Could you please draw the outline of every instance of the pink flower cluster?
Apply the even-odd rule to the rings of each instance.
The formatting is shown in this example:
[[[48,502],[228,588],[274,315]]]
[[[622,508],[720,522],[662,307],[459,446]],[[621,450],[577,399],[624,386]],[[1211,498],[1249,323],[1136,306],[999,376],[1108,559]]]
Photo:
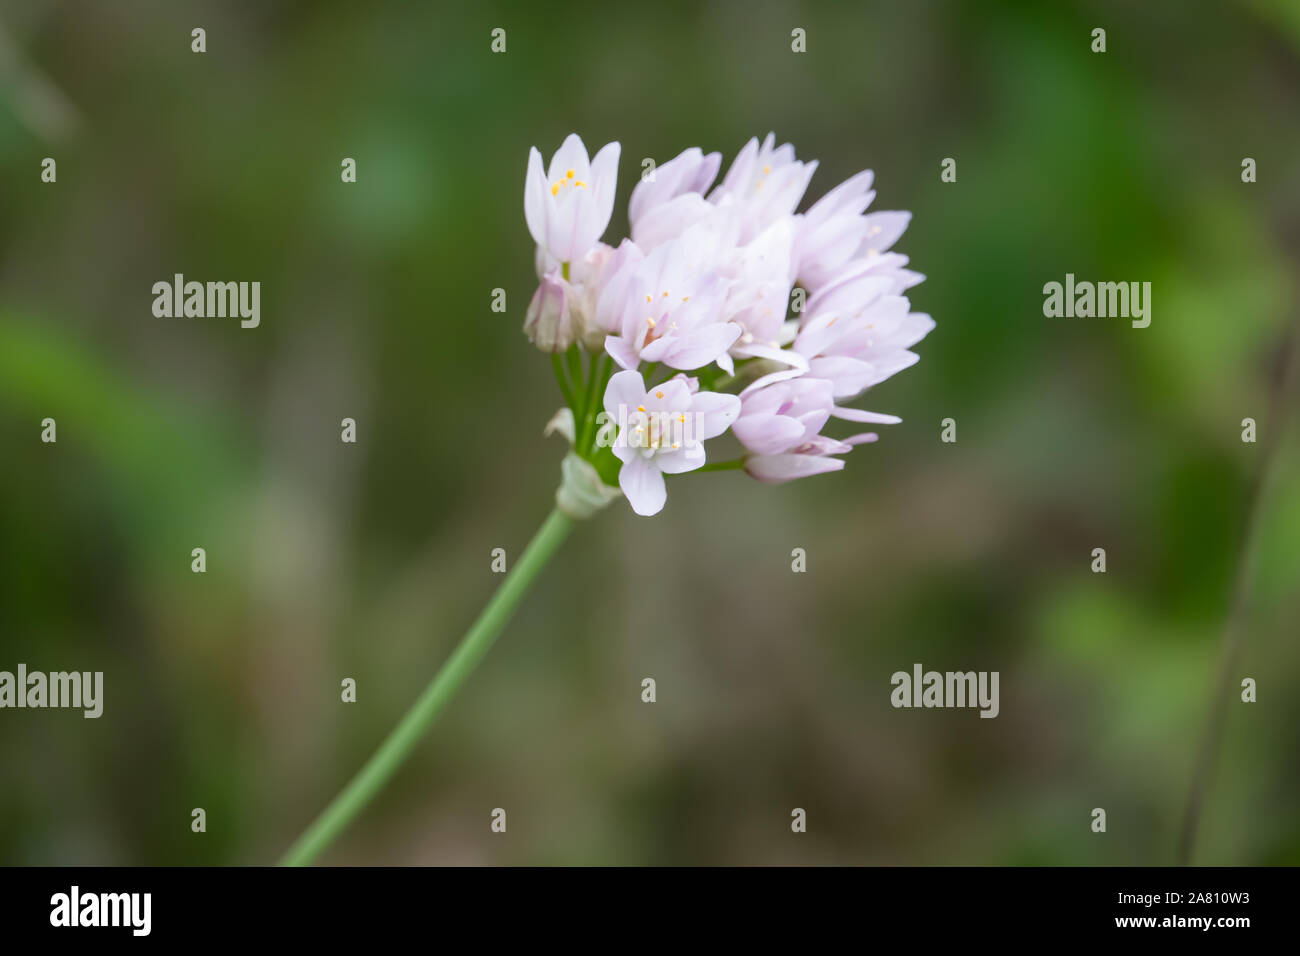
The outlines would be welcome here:
[[[906,212],[865,212],[875,196],[871,171],[858,173],[797,213],[817,164],[797,160],[790,144],[776,146],[771,134],[761,143],[750,139],[717,185],[721,156],[692,148],[643,175],[629,201],[630,236],[614,247],[600,241],[612,215],[620,147],[609,143],[590,160],[580,137],[570,134],[545,168],[535,147],[530,154],[525,187],[525,218],[534,241],[540,285],[528,309],[524,331],[544,351],[564,352],[577,345],[595,355],[603,351],[622,369],[609,379],[603,406],[611,418],[629,408],[703,417],[705,439],[731,431],[744,448],[743,468],[760,481],[780,482],[842,468],[841,454],[878,437],[870,431],[838,440],[822,433],[831,418],[870,424],[897,424],[898,418],[848,407],[843,404],[919,359],[910,349],[935,326],[930,316],[911,312],[906,291],[924,278],[907,268],[908,258],[892,250],[911,218]],[[706,463],[703,445],[684,448],[642,437],[613,447],[622,464],[618,483],[638,514],[657,514],[666,498],[663,474],[692,470]],[[645,371],[662,367],[681,374],[647,387]]]

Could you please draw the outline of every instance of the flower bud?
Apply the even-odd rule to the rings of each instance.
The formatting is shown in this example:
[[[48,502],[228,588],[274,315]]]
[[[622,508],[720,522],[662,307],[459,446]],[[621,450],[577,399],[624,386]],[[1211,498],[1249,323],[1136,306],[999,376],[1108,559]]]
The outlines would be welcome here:
[[[544,275],[528,307],[524,325],[524,330],[529,339],[540,349],[547,352],[564,352],[576,341],[578,331],[571,305],[575,291],[556,269]]]

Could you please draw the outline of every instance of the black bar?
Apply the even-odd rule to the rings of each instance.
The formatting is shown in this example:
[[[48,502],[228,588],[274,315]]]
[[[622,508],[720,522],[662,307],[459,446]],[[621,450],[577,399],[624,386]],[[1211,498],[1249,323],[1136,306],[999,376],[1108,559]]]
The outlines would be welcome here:
[[[153,939],[166,941],[327,943],[374,942],[391,931],[412,930],[430,947],[464,949],[474,939],[485,945],[512,931],[539,944],[613,930],[610,942],[646,935],[666,940],[666,930],[766,940],[789,933],[811,942],[842,931],[857,939],[886,939],[901,933],[927,945],[939,940],[1022,941],[1103,937],[1180,945],[1201,939],[1230,944],[1258,930],[1282,932],[1295,905],[1295,870],[1283,868],[943,868],[573,869],[179,868],[13,868],[0,870],[0,920],[6,943]],[[78,887],[79,919],[119,916],[116,926],[52,926],[53,921],[69,922],[73,886]],[[104,899],[103,894],[148,894],[148,936],[143,934],[144,897]]]

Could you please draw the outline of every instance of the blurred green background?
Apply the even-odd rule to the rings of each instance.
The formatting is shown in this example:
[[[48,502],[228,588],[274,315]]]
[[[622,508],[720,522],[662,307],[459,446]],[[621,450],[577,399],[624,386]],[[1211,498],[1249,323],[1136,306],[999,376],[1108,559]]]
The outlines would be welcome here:
[[[626,234],[626,199],[644,156],[662,162],[691,144],[733,155],[769,129],[820,164],[811,197],[865,167],[877,171],[877,208],[914,211],[900,248],[928,278],[911,300],[938,320],[916,367],[877,387],[861,405],[904,417],[837,474],[770,488],[735,472],[674,478],[665,513],[642,520],[622,502],[576,532],[472,680],[391,786],[323,859],[338,864],[1171,864],[1213,686],[1261,446],[1239,440],[1245,416],[1279,441],[1251,585],[1240,676],[1259,680],[1258,704],[1232,702],[1194,858],[1204,864],[1300,863],[1300,585],[1300,428],[1269,411],[1270,383],[1287,328],[1300,316],[1300,6],[1291,0],[1212,4],[1153,2],[766,4],[57,3],[5,0],[0,23],[0,669],[104,670],[105,713],[0,711],[0,863],[272,863],[402,715],[498,583],[489,552],[503,546],[513,561],[551,505],[563,444],[541,428],[561,401],[548,362],[519,331],[536,278],[521,203],[528,147],[550,154],[568,132],[623,145],[618,206],[606,239]],[[1002,714],[890,708],[890,675],[919,661],[929,670],[999,670]],[[180,271],[192,279],[261,281],[261,328],[220,320],[153,318],[151,285]],[[1152,323],[1043,317],[1041,286],[1070,272],[1081,279],[1153,282]],[[341,418],[358,420],[357,445],[339,442]],[[957,419],[958,443],[940,443],[940,419]],[[58,420],[58,444],[40,443],[42,418]],[[341,158],[357,159],[358,183],[340,183]],[[807,809],[808,833],[790,833],[791,808]],[[1092,807],[1108,810],[1108,833],[1090,832]],[[1089,572],[1092,548],[1107,549],[1108,573]],[[339,702],[342,678],[357,679],[358,703]],[[57,184],[39,181],[43,157],[57,158]],[[508,810],[508,834],[489,831],[494,807]],[[193,547],[207,548],[208,573],[190,572]],[[807,549],[808,573],[790,573],[793,547]],[[489,52],[492,28],[507,29],[507,53]],[[193,27],[207,29],[207,54],[189,51]],[[658,680],[658,703],[640,702],[644,676]],[[191,808],[206,808],[207,833],[190,832]],[[807,30],[807,54],[790,52],[792,28]],[[1092,28],[1107,29],[1107,53],[1090,52]],[[956,158],[958,182],[940,182],[942,158]],[[489,310],[495,287],[507,289],[508,314]],[[1240,181],[1245,156],[1258,161],[1258,183]]]

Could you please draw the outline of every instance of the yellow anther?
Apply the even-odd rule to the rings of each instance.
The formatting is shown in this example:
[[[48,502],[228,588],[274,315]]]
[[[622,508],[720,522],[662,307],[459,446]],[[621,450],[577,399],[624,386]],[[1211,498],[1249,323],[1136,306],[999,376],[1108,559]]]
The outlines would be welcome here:
[[[586,183],[582,181],[575,181],[573,186],[577,187],[586,188]]]
[[[647,325],[651,328],[654,328],[656,324],[656,320],[652,317],[647,317],[646,320]]]
[[[771,165],[765,165],[763,168],[763,174],[766,175],[771,173],[772,169]]]
[[[551,187],[551,191],[553,196],[557,195],[560,188],[560,183],[557,182]]]
[[[657,399],[664,399],[664,392],[658,389],[655,394]]]
[[[575,177],[575,169],[568,169],[566,173],[566,178],[571,179]]]
[[[646,409],[644,405],[639,405],[637,409],[638,411],[642,413],[646,412]]]

